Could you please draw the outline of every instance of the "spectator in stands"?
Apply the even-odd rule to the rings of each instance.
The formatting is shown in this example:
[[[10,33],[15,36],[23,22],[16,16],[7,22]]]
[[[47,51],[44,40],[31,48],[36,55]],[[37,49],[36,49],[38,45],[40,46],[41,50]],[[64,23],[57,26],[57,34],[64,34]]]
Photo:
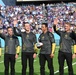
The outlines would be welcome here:
[[[72,23],[75,23],[76,19],[76,4],[74,3],[58,3],[56,4],[46,4],[48,5],[43,4],[39,5],[35,6],[37,5],[33,5],[19,6],[3,6],[5,7],[1,6],[0,9],[0,15],[1,13],[0,17],[2,17],[3,18],[2,23],[3,27],[4,25],[6,29],[8,25],[9,26],[13,26],[13,22],[12,24],[13,20],[13,17],[16,17],[17,18],[19,22],[18,25],[19,27],[17,28],[23,29],[23,23],[24,21],[28,21],[30,24],[32,29],[31,30],[36,33],[39,33],[39,31],[41,27],[40,27],[43,21],[48,21],[48,27],[51,31],[53,30],[51,30],[53,26],[53,22],[55,17],[59,17],[58,18],[60,22],[60,24],[61,22],[63,26],[65,21],[69,21]],[[38,25],[38,29],[36,29],[35,25],[37,24]],[[59,28],[61,28],[61,26],[59,23]],[[69,19],[70,17],[70,20]]]

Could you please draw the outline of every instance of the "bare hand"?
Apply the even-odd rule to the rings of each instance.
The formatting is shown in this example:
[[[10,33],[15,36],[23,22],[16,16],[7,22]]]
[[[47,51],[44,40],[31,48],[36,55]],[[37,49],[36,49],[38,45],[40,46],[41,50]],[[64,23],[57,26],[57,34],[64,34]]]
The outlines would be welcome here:
[[[76,54],[73,54],[72,56],[73,60],[76,56]]]
[[[0,33],[3,33],[3,30],[0,30]]]
[[[50,54],[50,57],[53,58],[54,56],[54,54]]]
[[[16,26],[16,25],[18,21],[19,20],[14,20],[13,22],[15,28]]]
[[[16,60],[18,58],[18,54],[16,54],[15,56]]]
[[[58,18],[55,18],[54,21],[54,25],[57,25],[59,21]]]
[[[37,58],[35,57],[37,56],[35,52],[33,55],[33,58]]]

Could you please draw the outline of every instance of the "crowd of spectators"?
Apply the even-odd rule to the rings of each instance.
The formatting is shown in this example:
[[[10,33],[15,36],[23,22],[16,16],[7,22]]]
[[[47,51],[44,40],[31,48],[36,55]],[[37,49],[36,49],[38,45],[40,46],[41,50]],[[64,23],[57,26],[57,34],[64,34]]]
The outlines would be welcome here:
[[[7,32],[6,29],[8,26],[12,26],[13,28],[13,22],[16,18],[18,21],[17,27],[20,29],[22,30],[20,31],[24,31],[23,23],[25,22],[29,22],[31,25],[31,29],[34,33],[38,34],[42,33],[41,29],[41,25],[43,22],[48,23],[49,32],[50,30],[52,33],[53,29],[53,23],[55,18],[58,18],[59,22],[58,26],[57,24],[58,28],[61,28],[59,29],[64,30],[64,23],[66,22],[70,22],[72,25],[72,29],[76,24],[76,3],[70,2],[72,3],[63,3],[49,4],[45,5],[45,4],[36,5],[32,5],[18,6],[0,6],[0,29],[3,29],[3,32],[7,33],[5,32]]]

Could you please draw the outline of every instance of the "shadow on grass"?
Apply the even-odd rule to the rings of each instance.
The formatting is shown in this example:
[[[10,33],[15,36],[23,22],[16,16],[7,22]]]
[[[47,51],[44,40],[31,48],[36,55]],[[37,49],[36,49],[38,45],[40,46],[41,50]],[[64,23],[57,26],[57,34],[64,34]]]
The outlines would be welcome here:
[[[68,73],[64,73],[64,75],[68,75]],[[53,75],[59,75],[59,73],[55,74]],[[76,75],[75,73],[74,75]]]
[[[34,73],[34,75],[39,75],[39,72],[35,72],[37,73]],[[29,75],[29,72],[27,72],[26,75]],[[16,75],[22,75],[17,73],[16,73]]]
[[[4,75],[4,73],[2,72],[0,72],[0,75]]]
[[[38,73],[34,73],[34,75],[40,75],[39,71]],[[4,72],[0,72],[0,75],[4,75]],[[15,75],[21,75],[21,73],[17,73],[17,71]],[[49,72],[46,72],[45,75],[49,75]],[[68,75],[68,73],[64,73],[64,75]],[[59,75],[59,73],[55,74],[53,75]],[[28,71],[26,75],[29,75]],[[76,75],[75,73],[74,75]]]
[[[15,75],[21,75],[21,73],[17,73],[16,71]],[[4,72],[0,72],[0,75],[4,75]],[[39,73],[34,73],[34,75],[39,75]],[[28,71],[26,74],[27,75],[29,75]]]

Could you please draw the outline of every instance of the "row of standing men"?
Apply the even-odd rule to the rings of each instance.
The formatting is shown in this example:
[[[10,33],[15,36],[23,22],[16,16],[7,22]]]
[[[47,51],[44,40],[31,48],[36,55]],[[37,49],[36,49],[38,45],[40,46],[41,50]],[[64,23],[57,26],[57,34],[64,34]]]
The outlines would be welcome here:
[[[45,75],[45,62],[47,61],[48,63],[49,75],[54,75],[53,59],[55,51],[55,46],[56,46],[54,37],[52,33],[48,31],[48,24],[46,23],[42,23],[42,32],[44,33],[40,34],[38,41],[42,43],[44,45],[39,46],[41,47],[37,47],[36,43],[37,43],[36,37],[35,34],[32,33],[30,29],[30,24],[27,22],[24,24],[25,32],[22,32],[16,27],[17,21],[16,19],[14,22],[14,26],[13,30],[12,27],[8,27],[7,30],[8,35],[7,33],[7,35],[0,32],[0,37],[5,40],[5,44],[4,57],[4,65],[5,69],[4,71],[4,75],[9,75],[9,62],[10,64],[10,69],[11,67],[10,75],[15,75],[15,65],[16,57],[17,59],[20,51],[20,49],[19,42],[17,36],[23,37],[22,38],[22,48],[21,57],[22,71],[21,75],[26,75],[27,63],[27,59],[29,62],[29,75],[34,75],[34,68],[33,66],[34,62],[35,57],[36,59],[37,53],[38,48],[40,48],[39,58],[40,70],[40,75]],[[61,31],[56,29],[56,25],[58,24],[58,19],[56,19],[54,20],[54,24],[53,26],[54,30],[60,37],[60,48],[58,54],[59,71],[59,75],[64,75],[64,61],[66,60],[68,67],[68,75],[74,75],[73,71],[72,62],[72,58],[75,58],[76,56],[76,35],[74,31],[70,31],[71,24],[69,23],[65,23],[65,31]],[[72,51],[71,46],[74,45],[73,48],[74,46],[74,52],[72,55]],[[1,54],[1,47],[0,49],[0,56]]]

